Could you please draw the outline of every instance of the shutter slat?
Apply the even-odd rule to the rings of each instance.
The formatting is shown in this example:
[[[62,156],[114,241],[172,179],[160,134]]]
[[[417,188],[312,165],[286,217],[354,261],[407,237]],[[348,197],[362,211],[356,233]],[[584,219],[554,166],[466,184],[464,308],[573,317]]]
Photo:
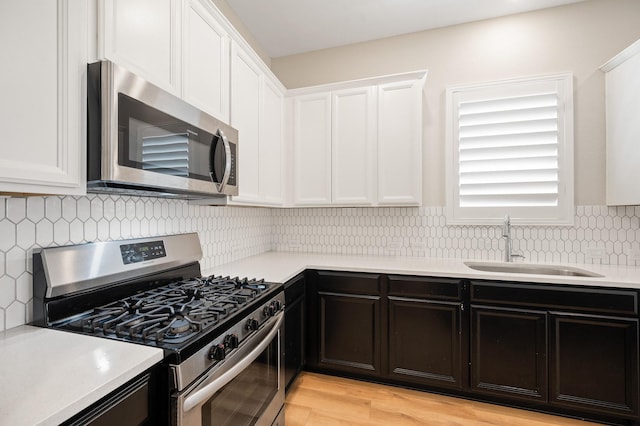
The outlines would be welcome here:
[[[558,106],[558,98],[556,93],[551,92],[549,93],[541,93],[523,96],[518,96],[501,98],[485,99],[474,101],[461,101],[458,108],[459,114],[464,115],[500,111],[511,111],[525,109],[529,109],[533,107]]]
[[[520,170],[512,171],[498,171],[478,172],[460,173],[460,184],[465,185],[475,183],[481,184],[490,183],[500,184],[505,183],[515,183],[520,182],[524,183],[533,182],[541,182],[558,181],[558,170],[554,169],[540,170],[542,169],[530,170]]]
[[[513,135],[491,135],[485,136],[460,138],[459,142],[459,146],[461,150],[470,148],[475,149],[494,147],[514,147],[526,145],[531,145],[557,143],[558,139],[557,131],[549,131],[519,134]]]
[[[468,196],[460,198],[460,207],[530,207],[553,206],[557,205],[558,199],[557,194],[519,194],[517,195],[492,195],[488,196],[484,195],[478,196]]]
[[[460,195],[465,197],[472,195],[509,195],[532,194],[555,194],[558,190],[557,182],[553,181],[549,181],[545,182],[526,182],[494,184],[462,184],[460,187]]]

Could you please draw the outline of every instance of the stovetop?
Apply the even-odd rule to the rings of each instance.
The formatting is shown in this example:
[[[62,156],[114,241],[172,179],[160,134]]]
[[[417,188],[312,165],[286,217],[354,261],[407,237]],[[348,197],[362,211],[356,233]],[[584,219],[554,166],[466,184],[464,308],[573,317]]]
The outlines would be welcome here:
[[[245,308],[254,306],[277,286],[260,280],[210,276],[212,277],[195,277],[137,293],[119,300],[94,308],[79,315],[53,323],[54,327],[105,337],[167,348],[185,347],[195,338],[223,323]]]
[[[34,300],[33,307],[33,324],[162,348],[166,359],[176,363],[217,339],[219,334],[242,321],[264,321],[270,317],[269,305],[275,297],[280,305],[282,285],[253,279],[214,276],[202,277],[199,260],[203,257],[197,233],[192,233],[44,248],[34,252],[33,263]]]

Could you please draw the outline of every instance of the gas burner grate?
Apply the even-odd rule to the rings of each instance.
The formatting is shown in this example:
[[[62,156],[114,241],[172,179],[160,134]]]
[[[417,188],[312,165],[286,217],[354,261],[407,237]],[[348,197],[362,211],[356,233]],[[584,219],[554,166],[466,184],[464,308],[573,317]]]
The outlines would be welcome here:
[[[269,288],[263,280],[253,280],[216,276],[209,277],[196,277],[172,283],[153,289],[144,291],[100,307],[94,308],[90,313],[68,323],[68,327],[92,334],[101,334],[107,336],[142,342],[169,343],[179,343],[189,339],[196,334],[206,330],[248,305]]]

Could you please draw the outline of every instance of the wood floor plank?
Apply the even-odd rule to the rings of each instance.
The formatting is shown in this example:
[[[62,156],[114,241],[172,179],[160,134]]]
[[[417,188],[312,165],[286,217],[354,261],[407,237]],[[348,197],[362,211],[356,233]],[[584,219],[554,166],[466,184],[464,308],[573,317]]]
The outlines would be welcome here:
[[[302,372],[287,394],[285,409],[285,421],[288,426],[354,426],[373,425],[414,426],[418,425],[443,426],[587,426],[596,424],[587,422],[491,404],[417,391],[307,372]]]

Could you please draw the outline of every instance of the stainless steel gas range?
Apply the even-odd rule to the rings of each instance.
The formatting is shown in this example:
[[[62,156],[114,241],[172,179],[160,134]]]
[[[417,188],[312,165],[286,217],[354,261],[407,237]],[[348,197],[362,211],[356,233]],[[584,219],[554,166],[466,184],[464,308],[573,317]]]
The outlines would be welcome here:
[[[200,270],[201,248],[197,233],[46,248],[34,254],[34,324],[52,328],[157,347],[164,350],[164,360],[152,377],[154,389],[149,408],[153,422],[174,425],[261,425],[284,424],[283,408],[284,402],[284,296],[281,285],[253,279],[214,276],[203,277]]]

